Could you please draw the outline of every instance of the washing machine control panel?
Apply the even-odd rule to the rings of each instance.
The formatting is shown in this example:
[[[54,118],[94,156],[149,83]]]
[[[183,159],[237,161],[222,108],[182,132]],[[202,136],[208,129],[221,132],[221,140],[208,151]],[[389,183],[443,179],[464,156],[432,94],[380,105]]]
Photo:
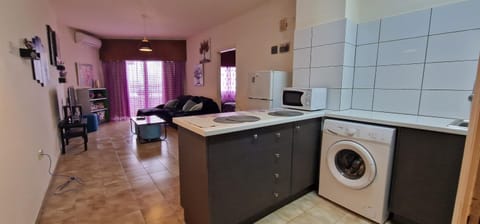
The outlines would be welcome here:
[[[392,132],[392,128],[383,127],[379,126],[374,126],[365,124],[334,120],[327,119],[324,124],[324,128],[323,131],[329,134],[337,135],[352,138],[365,140],[384,143],[390,144],[394,137],[394,132]]]

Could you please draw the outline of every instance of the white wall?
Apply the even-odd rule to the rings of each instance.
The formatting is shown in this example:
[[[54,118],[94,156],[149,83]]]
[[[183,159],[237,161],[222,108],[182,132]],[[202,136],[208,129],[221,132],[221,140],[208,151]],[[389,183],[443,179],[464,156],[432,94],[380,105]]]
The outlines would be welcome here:
[[[345,18],[346,6],[346,0],[297,0],[296,5],[296,29],[302,29],[311,27],[315,25],[321,24]],[[353,0],[358,1],[360,0]]]
[[[292,71],[292,62],[293,36],[294,24],[293,20],[295,13],[295,0],[271,0],[240,16],[192,37],[187,40],[187,55],[185,89],[185,94],[200,95],[212,98],[218,102],[220,101],[219,90],[219,76],[220,56],[219,51],[236,47],[237,81],[237,109],[246,109],[247,91],[248,83],[247,74],[260,70],[279,70]],[[201,87],[197,87],[193,86],[193,74],[194,68],[200,60],[199,48],[200,42],[211,37],[212,59],[210,63],[205,64],[204,79],[205,86]],[[291,47],[289,52],[275,55],[270,55],[270,47],[276,45],[290,41]],[[289,27],[287,31],[283,32],[279,32],[279,23],[282,18],[289,18]]]
[[[355,22],[359,23],[373,20],[389,16],[397,15],[418,10],[426,9],[450,3],[459,2],[464,0],[395,0],[347,0],[346,5],[346,16]]]
[[[61,21],[57,21],[58,25],[57,36],[60,40],[59,46],[61,59],[65,62],[66,69],[67,73],[67,83],[64,84],[65,88],[71,86],[77,87],[77,76],[76,72],[75,63],[86,64],[92,64],[94,69],[94,79],[100,80],[102,86],[104,86],[102,71],[101,62],[99,58],[99,49],[79,43],[75,43],[74,34],[75,30],[61,23]]]
[[[56,27],[55,16],[48,0],[19,0],[15,1],[1,1],[0,6],[0,23],[3,31],[0,37],[0,100],[2,104],[0,112],[0,121],[1,127],[0,132],[1,152],[0,173],[0,223],[25,224],[34,223],[51,177],[47,174],[48,164],[47,159],[37,160],[37,150],[42,149],[53,156],[55,161],[60,151],[58,143],[56,126],[57,106],[55,91],[58,76],[53,66],[49,66],[51,77],[50,82],[43,88],[33,80],[30,61],[19,57],[18,49],[23,45],[23,38],[31,38],[36,35],[40,37],[44,45],[48,46],[46,34],[46,24]]]

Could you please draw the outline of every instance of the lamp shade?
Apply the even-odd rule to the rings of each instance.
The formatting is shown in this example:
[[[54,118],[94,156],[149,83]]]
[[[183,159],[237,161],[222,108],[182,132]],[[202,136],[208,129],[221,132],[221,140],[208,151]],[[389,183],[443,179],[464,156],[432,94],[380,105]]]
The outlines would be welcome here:
[[[150,43],[145,37],[141,42],[139,47],[139,51],[146,52],[151,52],[153,51]]]

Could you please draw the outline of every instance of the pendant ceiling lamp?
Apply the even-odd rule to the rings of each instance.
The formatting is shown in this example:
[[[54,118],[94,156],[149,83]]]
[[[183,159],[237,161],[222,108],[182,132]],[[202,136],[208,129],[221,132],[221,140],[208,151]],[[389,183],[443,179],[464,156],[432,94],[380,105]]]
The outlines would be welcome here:
[[[149,41],[146,37],[146,15],[144,14],[142,15],[143,21],[144,33],[144,37],[140,44],[139,49],[139,51],[144,52],[151,52],[153,51],[151,45]]]

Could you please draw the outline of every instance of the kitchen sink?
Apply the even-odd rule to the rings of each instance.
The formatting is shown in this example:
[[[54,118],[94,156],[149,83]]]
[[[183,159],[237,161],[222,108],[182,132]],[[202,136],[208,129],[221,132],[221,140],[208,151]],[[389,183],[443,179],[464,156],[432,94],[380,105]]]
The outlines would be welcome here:
[[[459,127],[468,128],[469,120],[466,120],[459,119],[455,120],[448,125],[448,126]]]

